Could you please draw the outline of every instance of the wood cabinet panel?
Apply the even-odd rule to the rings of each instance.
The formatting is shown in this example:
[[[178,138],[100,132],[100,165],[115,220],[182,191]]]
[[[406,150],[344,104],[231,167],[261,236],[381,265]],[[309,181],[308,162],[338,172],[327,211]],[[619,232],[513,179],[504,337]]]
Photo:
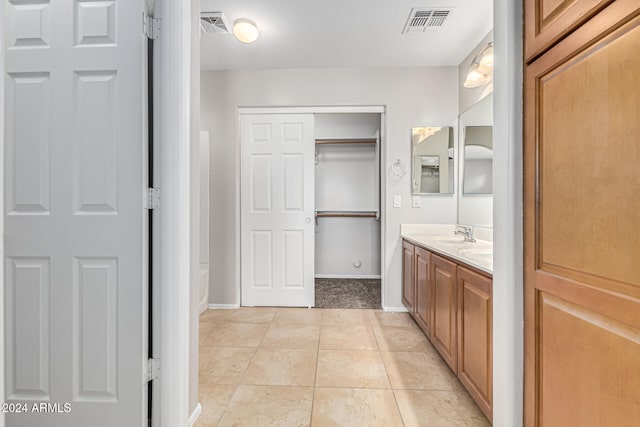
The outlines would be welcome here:
[[[615,0],[525,0],[525,57],[530,59],[541,53],[568,34],[599,11]]]
[[[474,272],[464,267],[458,267],[457,277],[458,285],[458,375],[462,383],[473,397],[489,420],[492,419],[492,296],[492,279]]]
[[[638,203],[640,199],[640,149],[638,143],[640,132],[640,81],[637,77],[640,67],[640,6],[637,1],[618,0],[590,20],[525,69],[525,129],[524,152],[525,184],[525,426],[604,425],[635,425],[640,417],[640,315],[640,240],[635,237],[640,218]]]
[[[402,244],[403,250],[402,277],[402,285],[403,289],[402,296],[402,302],[411,314],[413,314],[415,310],[414,305],[415,286],[414,279],[414,245],[408,242],[403,240]]]
[[[561,298],[553,293],[540,289],[536,291],[535,308],[539,332],[537,338],[535,357],[538,365],[537,380],[538,406],[535,420],[529,420],[529,425],[550,426],[635,426],[640,418],[640,362],[640,321],[628,324],[603,314],[603,304],[598,299],[596,290],[584,305]],[[640,312],[640,301],[635,299],[635,313]]]
[[[434,254],[432,254],[433,274],[433,321],[431,329],[432,343],[453,371],[457,374],[457,294],[456,271],[456,264]]]
[[[638,116],[640,85],[637,75],[640,68],[640,55],[630,55],[630,52],[640,52],[640,20],[636,19],[625,28],[594,44],[580,55],[561,58],[555,63],[543,56],[528,72],[532,95],[538,98],[532,118],[539,124],[532,129],[540,157],[537,198],[540,205],[535,219],[538,225],[537,268],[583,281],[618,289],[625,284],[640,286],[640,264],[632,261],[634,254],[640,254],[640,241],[629,237],[640,222],[640,209],[636,209],[640,198],[640,187],[632,185],[640,181],[639,154],[637,137],[640,133]],[[594,241],[604,243],[595,246]]]
[[[431,338],[432,297],[431,265],[431,254],[426,250],[417,246],[415,248],[415,281],[416,289],[415,312],[415,320],[422,329],[427,337]]]

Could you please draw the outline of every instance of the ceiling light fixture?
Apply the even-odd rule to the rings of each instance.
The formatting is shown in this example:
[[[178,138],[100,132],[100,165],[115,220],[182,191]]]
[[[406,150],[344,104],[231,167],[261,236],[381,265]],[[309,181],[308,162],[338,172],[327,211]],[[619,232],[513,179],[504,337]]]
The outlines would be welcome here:
[[[494,60],[493,49],[493,44],[490,42],[482,48],[475,56],[470,66],[463,86],[466,88],[474,88],[482,86],[490,82],[493,76],[493,64]]]
[[[256,23],[248,19],[244,18],[240,18],[234,21],[233,29],[233,33],[236,38],[241,42],[247,44],[253,43],[259,36],[259,32]]]

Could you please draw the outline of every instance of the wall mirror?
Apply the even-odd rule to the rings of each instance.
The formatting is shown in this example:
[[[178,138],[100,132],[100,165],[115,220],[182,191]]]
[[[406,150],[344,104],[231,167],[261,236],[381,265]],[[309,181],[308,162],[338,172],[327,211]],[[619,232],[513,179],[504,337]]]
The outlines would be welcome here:
[[[492,126],[467,126],[463,129],[464,147],[464,165],[463,194],[492,194],[492,162],[493,158],[492,135]]]
[[[412,194],[443,194],[452,193],[454,188],[454,140],[452,127],[424,127],[412,127]]]
[[[462,194],[492,194],[493,139],[492,134],[493,126],[492,101],[492,95],[488,95],[460,116],[460,136],[462,143]]]

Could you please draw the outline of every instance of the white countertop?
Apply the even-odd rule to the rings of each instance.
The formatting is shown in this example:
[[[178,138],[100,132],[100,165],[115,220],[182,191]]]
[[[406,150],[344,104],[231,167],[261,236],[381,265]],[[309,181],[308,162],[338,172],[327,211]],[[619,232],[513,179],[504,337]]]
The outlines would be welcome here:
[[[474,231],[474,237],[477,242],[464,242],[464,238],[453,233],[456,225],[408,224],[401,224],[401,237],[406,240],[412,243],[423,247],[433,252],[439,253],[485,272],[492,275],[493,273],[493,252],[492,229],[488,227],[477,227]]]

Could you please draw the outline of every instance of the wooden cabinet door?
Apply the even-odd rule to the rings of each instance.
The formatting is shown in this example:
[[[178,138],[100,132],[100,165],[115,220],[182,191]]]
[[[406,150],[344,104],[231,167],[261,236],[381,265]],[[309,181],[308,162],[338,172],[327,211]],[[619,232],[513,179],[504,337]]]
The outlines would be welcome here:
[[[546,49],[564,37],[599,11],[615,0],[525,0],[525,55],[528,60],[541,53]]]
[[[637,10],[632,14],[614,19],[610,14],[611,27],[603,28],[599,17],[586,24],[527,68],[525,75],[525,136],[524,151],[525,185],[525,426],[637,426],[640,415],[640,241],[638,234],[640,219],[640,78],[640,17]]]
[[[459,266],[457,274],[458,296],[458,376],[461,381],[490,421],[492,417],[492,279],[466,268]]]
[[[457,374],[457,301],[456,264],[434,254],[432,254],[431,259],[432,264],[433,298],[433,321],[431,328],[432,343],[453,371]]]
[[[403,293],[402,291],[402,301],[407,309],[412,315],[414,312],[414,294],[415,289],[414,280],[414,245],[404,240],[402,242],[403,249],[402,280]]]
[[[416,288],[415,311],[415,318],[418,324],[422,329],[427,337],[431,338],[431,334],[432,296],[432,284],[430,271],[431,269],[431,254],[425,249],[415,246],[415,280]]]

